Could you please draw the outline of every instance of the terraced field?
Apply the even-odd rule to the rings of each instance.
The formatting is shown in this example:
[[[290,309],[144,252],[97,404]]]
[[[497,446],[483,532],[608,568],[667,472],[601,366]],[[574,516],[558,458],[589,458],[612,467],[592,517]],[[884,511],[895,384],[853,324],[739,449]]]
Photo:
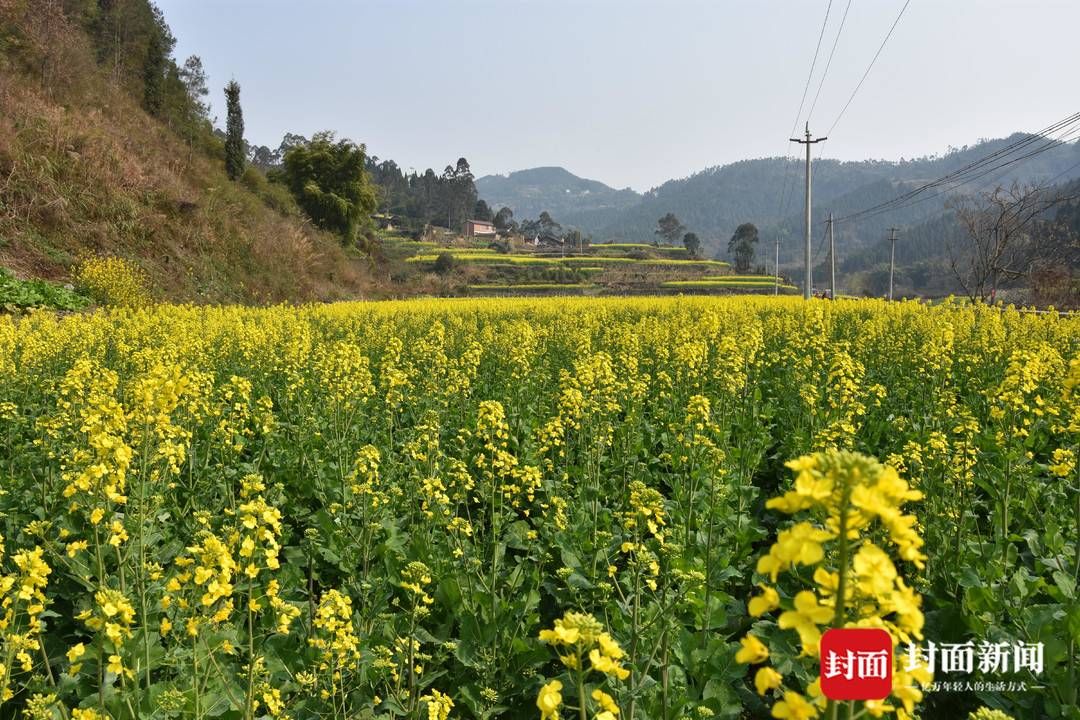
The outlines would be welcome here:
[[[651,245],[635,243],[607,243],[571,250],[540,248],[525,244],[456,241],[451,244],[390,239],[383,241],[412,273],[442,274],[449,293],[490,295],[531,293],[556,294],[632,294],[643,293],[658,294],[791,293],[797,288],[783,280],[778,286],[771,275],[733,275],[730,264],[721,260],[691,257],[685,247]]]

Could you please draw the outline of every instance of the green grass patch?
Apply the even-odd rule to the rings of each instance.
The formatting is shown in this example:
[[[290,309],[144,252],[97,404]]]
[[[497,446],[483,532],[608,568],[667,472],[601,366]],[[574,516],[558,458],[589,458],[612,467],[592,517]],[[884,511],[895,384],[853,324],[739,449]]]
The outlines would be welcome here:
[[[91,304],[91,300],[87,297],[55,283],[39,279],[19,280],[4,268],[0,268],[0,307],[27,308],[48,308],[62,310],[80,310]]]

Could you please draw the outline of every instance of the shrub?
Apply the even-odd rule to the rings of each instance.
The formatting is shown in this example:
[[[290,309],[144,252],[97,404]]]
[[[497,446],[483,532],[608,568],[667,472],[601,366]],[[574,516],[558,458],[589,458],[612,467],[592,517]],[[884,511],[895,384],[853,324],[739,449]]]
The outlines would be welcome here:
[[[435,272],[441,275],[445,275],[451,272],[455,266],[455,260],[454,255],[450,252],[441,252],[435,260],[434,267]]]
[[[80,264],[75,277],[77,287],[101,305],[137,307],[149,304],[150,300],[146,275],[134,262],[118,257],[95,257],[85,260]]]
[[[299,207],[289,191],[283,184],[271,180],[258,169],[248,165],[240,179],[241,184],[255,195],[267,206],[285,216],[297,216],[300,212]]]

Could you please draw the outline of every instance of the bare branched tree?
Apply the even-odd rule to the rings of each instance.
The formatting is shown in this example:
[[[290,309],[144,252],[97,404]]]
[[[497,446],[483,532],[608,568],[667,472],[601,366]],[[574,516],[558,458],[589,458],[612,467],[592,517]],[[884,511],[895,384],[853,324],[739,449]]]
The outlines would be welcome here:
[[[1068,200],[1059,193],[1039,186],[1014,183],[1008,189],[998,186],[994,190],[952,200],[949,204],[967,235],[962,241],[947,242],[951,270],[967,296],[972,300],[993,301],[1002,286],[1030,276],[1036,267],[1054,263],[1062,245],[1041,219],[1053,207]]]

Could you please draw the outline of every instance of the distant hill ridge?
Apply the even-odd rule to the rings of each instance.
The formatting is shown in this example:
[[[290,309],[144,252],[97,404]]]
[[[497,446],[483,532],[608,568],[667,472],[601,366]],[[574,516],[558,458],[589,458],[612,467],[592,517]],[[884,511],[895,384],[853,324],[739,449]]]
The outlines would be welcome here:
[[[534,217],[541,211],[548,210],[557,221],[593,235],[595,240],[652,241],[657,219],[669,211],[700,236],[709,255],[726,249],[727,240],[741,222],[754,222],[770,243],[777,233],[790,239],[803,233],[802,187],[803,163],[776,157],[740,161],[705,169],[686,178],[671,180],[641,195],[631,190],[616,190],[600,182],[579,177],[562,168],[543,167],[481,178],[477,183],[479,194],[495,209],[507,204],[517,215]],[[842,215],[870,207],[969,164],[1024,137],[1027,133],[1016,133],[1006,138],[986,140],[941,155],[901,161],[870,160],[862,161],[816,160],[814,164],[814,223],[819,229],[830,211]],[[961,187],[957,192],[968,192],[993,183],[1067,181],[1080,175],[1080,142],[1058,146],[971,185]],[[948,194],[839,228],[837,239],[840,250],[848,254],[878,242],[889,225],[908,226],[922,223],[943,213]],[[782,242],[781,263],[795,261],[800,257],[796,242]]]
[[[510,207],[518,218],[535,218],[545,209],[561,222],[576,218],[580,214],[598,210],[615,211],[628,208],[640,202],[642,196],[629,188],[618,190],[598,181],[582,178],[561,167],[548,166],[522,170],[503,175],[490,175],[479,178],[476,183],[479,194],[495,210],[504,206]]]

